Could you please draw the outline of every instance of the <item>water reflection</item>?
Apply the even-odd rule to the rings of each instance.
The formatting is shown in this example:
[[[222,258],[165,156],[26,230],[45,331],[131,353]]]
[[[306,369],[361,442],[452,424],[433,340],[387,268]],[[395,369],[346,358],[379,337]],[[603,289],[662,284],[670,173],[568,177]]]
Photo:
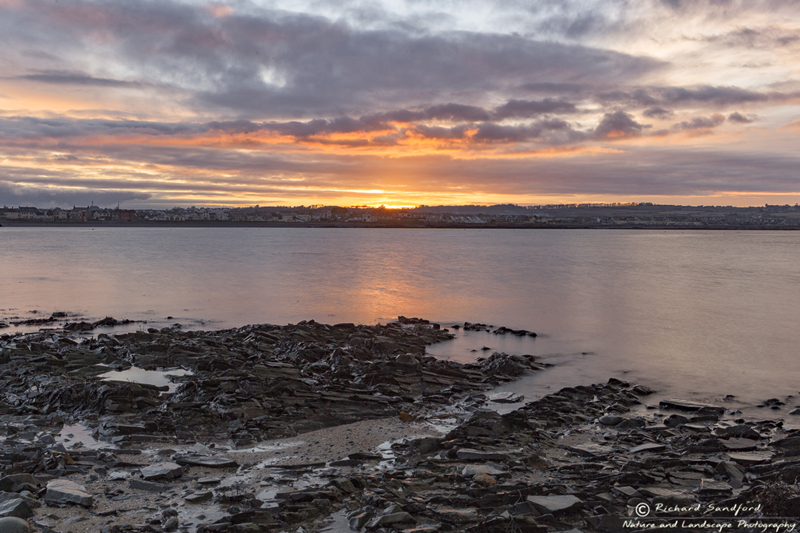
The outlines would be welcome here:
[[[589,383],[619,376],[679,395],[721,397],[730,394],[759,401],[777,395],[796,394],[800,373],[795,354],[800,343],[798,295],[800,291],[800,232],[433,230],[181,228],[14,228],[0,231],[0,291],[5,309],[0,320],[33,309],[76,312],[92,318],[108,316],[148,321],[158,327],[178,321],[206,321],[206,327],[239,326],[250,323],[289,323],[311,318],[323,322],[384,323],[401,315],[423,317],[447,325],[457,322],[480,322],[540,332],[532,347],[508,347],[512,339],[487,342],[488,347],[552,358],[559,365],[547,376],[550,385]],[[447,355],[460,360],[470,354],[459,351]]]

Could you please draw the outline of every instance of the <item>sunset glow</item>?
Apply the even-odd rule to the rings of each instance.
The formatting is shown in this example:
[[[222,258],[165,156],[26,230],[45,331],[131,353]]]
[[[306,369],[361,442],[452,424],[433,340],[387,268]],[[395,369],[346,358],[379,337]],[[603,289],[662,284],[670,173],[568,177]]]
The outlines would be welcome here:
[[[9,206],[121,205],[132,208],[184,205],[362,205],[396,207],[445,204],[600,202],[650,201],[659,203],[746,205],[800,202],[800,25],[796,3],[788,1],[710,1],[649,0],[627,4],[614,1],[513,3],[472,0],[463,3],[377,2],[368,7],[359,2],[242,1],[217,3],[171,0],[165,2],[82,0],[62,2],[0,1],[0,29],[5,37],[0,88],[0,202]]]

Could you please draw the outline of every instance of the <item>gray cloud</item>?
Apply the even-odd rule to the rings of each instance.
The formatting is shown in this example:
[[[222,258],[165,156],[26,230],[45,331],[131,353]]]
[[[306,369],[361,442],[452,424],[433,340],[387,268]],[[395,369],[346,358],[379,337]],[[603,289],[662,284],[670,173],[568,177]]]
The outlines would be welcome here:
[[[717,108],[721,108],[733,105],[774,101],[783,101],[796,95],[776,92],[766,93],[729,86],[725,87],[717,86],[698,86],[694,87],[643,87],[632,89],[622,88],[599,93],[596,99],[606,104],[621,104],[634,107],[681,107],[698,105]]]
[[[145,201],[151,198],[153,194],[146,192],[136,192],[121,190],[75,190],[72,186],[67,188],[42,187],[27,185],[22,185],[0,179],[0,204],[11,206],[33,206],[44,208],[62,207],[76,205],[88,205],[93,202],[97,205],[109,206],[134,201]]]
[[[688,121],[683,121],[673,125],[673,129],[680,130],[711,129],[720,125],[725,121],[725,117],[720,114],[715,114],[709,117],[695,117]]]
[[[617,139],[638,136],[640,136],[645,128],[652,127],[649,125],[644,125],[639,123],[629,114],[623,111],[617,111],[613,113],[606,113],[594,132],[594,137],[600,139]]]
[[[749,123],[753,122],[753,119],[747,117],[737,112],[729,114],[728,119],[730,122],[743,123]]]
[[[498,107],[495,111],[495,116],[500,119],[512,117],[519,118],[529,118],[547,113],[573,113],[578,112],[575,104],[567,101],[551,99],[548,98],[540,101],[516,100],[511,100],[502,106]]]
[[[43,70],[36,73],[19,76],[16,78],[52,84],[75,85],[81,85],[103,87],[125,87],[138,88],[145,85],[139,82],[135,82],[104,78],[97,78],[81,72],[52,70]]]
[[[394,109],[423,104],[432,98],[467,106],[483,103],[487,91],[504,91],[528,84],[632,81],[665,65],[657,60],[587,46],[563,44],[512,35],[458,31],[433,33],[382,29],[366,30],[318,16],[263,9],[241,3],[230,16],[215,19],[204,7],[174,2],[121,2],[79,0],[62,4],[32,0],[21,13],[11,12],[21,28],[6,37],[30,48],[29,34],[34,34],[41,49],[56,49],[59,43],[71,43],[64,49],[69,55],[90,54],[97,35],[107,35],[106,56],[110,52],[132,72],[135,79],[147,79],[193,91],[195,104],[203,109],[222,108],[258,119],[362,114],[384,110],[390,100]],[[71,68],[25,74],[26,79],[49,83],[78,84],[111,87],[130,83]]]
[[[670,117],[675,114],[670,110],[658,106],[654,106],[644,110],[642,114],[646,117],[651,118],[656,118],[665,119]]]

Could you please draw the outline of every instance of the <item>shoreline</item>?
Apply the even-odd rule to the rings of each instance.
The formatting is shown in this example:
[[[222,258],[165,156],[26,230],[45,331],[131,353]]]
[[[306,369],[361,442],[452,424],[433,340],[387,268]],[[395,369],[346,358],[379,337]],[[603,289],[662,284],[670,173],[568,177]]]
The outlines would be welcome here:
[[[471,364],[452,363],[426,355],[425,346],[448,339],[449,331],[425,320],[401,318],[384,326],[328,325],[307,321],[288,326],[256,325],[217,331],[184,331],[176,327],[110,335],[105,332],[79,342],[74,331],[56,330],[0,336],[0,416],[6,431],[0,442],[0,482],[17,512],[40,529],[67,532],[73,524],[92,530],[115,526],[121,531],[324,531],[332,523],[342,531],[454,531],[495,532],[622,531],[624,519],[727,519],[709,513],[709,505],[762,507],[747,512],[747,517],[800,517],[800,495],[794,482],[800,454],[800,430],[784,430],[780,421],[736,419],[721,406],[666,401],[641,411],[652,390],[613,379],[602,385],[568,387],[502,415],[486,408],[492,387],[544,368],[534,358],[496,354]],[[172,379],[180,385],[173,393],[165,386],[98,379],[104,372],[130,370],[133,365],[145,371],[179,367],[192,373]],[[681,513],[641,516],[630,514],[640,505],[684,508]],[[504,394],[494,400],[513,403],[519,399]],[[66,491],[56,486],[65,480],[77,484]]]
[[[505,224],[501,223],[485,224],[463,224],[427,223],[421,224],[387,223],[383,224],[354,222],[320,223],[252,222],[202,221],[183,221],[179,222],[161,221],[139,222],[48,222],[15,220],[11,221],[3,220],[0,227],[84,228],[88,229],[101,228],[297,228],[346,229],[350,228],[371,229],[480,229],[561,230],[566,229],[579,230],[584,229],[601,230],[634,230],[651,231],[655,230],[720,231],[800,231],[800,224],[791,226],[772,226],[724,224],[704,226],[672,224],[668,225],[620,224]]]

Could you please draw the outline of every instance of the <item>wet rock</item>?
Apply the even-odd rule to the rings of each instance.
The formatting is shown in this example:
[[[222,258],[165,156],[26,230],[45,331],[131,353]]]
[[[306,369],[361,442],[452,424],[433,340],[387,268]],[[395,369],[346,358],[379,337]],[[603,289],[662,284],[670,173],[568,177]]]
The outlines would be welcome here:
[[[744,472],[732,462],[726,461],[721,461],[717,466],[715,470],[716,474],[724,478],[728,479],[732,488],[737,489],[743,487]]]
[[[477,521],[478,519],[478,514],[476,509],[460,509],[444,507],[437,511],[438,516],[442,521],[457,525],[462,525]]]
[[[521,402],[525,396],[510,392],[499,392],[493,394],[489,396],[488,401],[496,403],[517,403]]]
[[[548,496],[528,496],[527,501],[534,505],[541,513],[551,513],[555,514],[561,512],[576,508],[582,505],[582,501],[573,495],[552,495]]]
[[[30,533],[32,530],[28,522],[20,518],[14,517],[5,517],[0,519],[0,533]]]
[[[602,425],[611,426],[615,426],[623,421],[624,419],[623,417],[616,415],[605,415],[600,417],[599,421]]]
[[[585,457],[601,457],[610,455],[614,451],[611,447],[594,443],[587,443],[570,446],[567,449],[572,452]]]
[[[174,488],[174,486],[169,484],[146,481],[138,479],[130,479],[129,483],[129,487],[132,489],[143,490],[149,492],[159,493],[168,491]]]
[[[703,479],[700,485],[696,491],[699,496],[709,498],[717,498],[732,495],[732,487],[728,483],[724,482],[707,479]]]
[[[183,469],[181,465],[169,462],[164,462],[141,468],[140,473],[143,479],[147,481],[167,480],[176,478],[183,475]]]
[[[417,522],[409,513],[400,511],[402,512],[393,513],[377,517],[370,521],[366,526],[368,529],[385,526],[392,526],[398,524],[409,524]]]
[[[497,480],[492,476],[487,473],[480,472],[473,475],[472,480],[482,485],[487,486],[491,486],[496,484]]]
[[[507,452],[489,452],[477,450],[469,448],[462,448],[457,450],[456,456],[459,460],[468,461],[503,461],[507,460],[509,456]]]
[[[762,437],[760,433],[751,426],[743,424],[741,424],[734,426],[717,428],[714,430],[715,434],[721,437],[731,437],[753,439],[761,439]]]
[[[209,501],[213,498],[213,493],[209,491],[204,491],[191,494],[184,497],[184,500],[189,503],[196,504],[203,503]]]
[[[369,521],[374,517],[374,512],[367,510],[368,511],[358,512],[351,514],[348,518],[348,522],[352,530],[358,531],[362,528],[366,526]]]
[[[724,414],[725,408],[723,407],[699,403],[680,400],[663,400],[659,402],[659,407],[667,409],[675,409],[689,412],[700,413],[705,413],[719,415]]]
[[[678,427],[690,423],[690,419],[681,415],[673,414],[668,417],[664,419],[664,425],[668,427]]]
[[[488,465],[465,465],[460,471],[461,475],[468,478],[472,478],[479,474],[486,474],[490,476],[497,477],[508,475],[504,470]]]
[[[85,507],[91,507],[94,502],[93,496],[86,491],[86,488],[71,481],[64,479],[56,479],[48,482],[44,500],[48,504],[52,505],[75,504]]]
[[[33,511],[21,497],[0,502],[0,517],[7,517],[28,518],[33,515]]]
[[[32,492],[35,492],[41,483],[33,476],[29,474],[14,474],[0,478],[0,491],[9,492],[19,492],[22,490],[30,490],[31,486],[33,488]]]
[[[628,450],[633,454],[643,452],[652,452],[650,453],[659,452],[666,450],[666,446],[662,444],[656,443],[646,443],[634,447]]]
[[[756,465],[769,463],[775,455],[770,452],[762,451],[764,452],[753,452],[731,453],[726,454],[730,460],[735,462],[744,466]]]
[[[203,456],[181,455],[177,455],[172,459],[179,465],[197,466],[213,468],[234,468],[238,466],[237,462],[231,459],[217,456]]]

